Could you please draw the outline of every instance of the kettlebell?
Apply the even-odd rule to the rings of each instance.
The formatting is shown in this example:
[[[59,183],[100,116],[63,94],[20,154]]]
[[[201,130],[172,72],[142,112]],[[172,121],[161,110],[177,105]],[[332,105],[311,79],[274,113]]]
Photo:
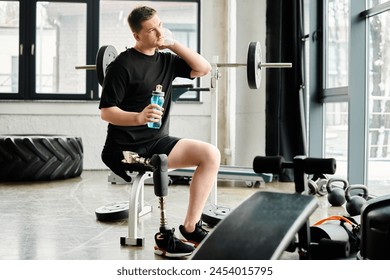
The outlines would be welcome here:
[[[357,184],[353,184],[355,185],[351,185],[345,189],[345,197],[347,202],[346,207],[347,212],[352,216],[360,215],[362,206],[366,203],[368,196],[368,190],[366,186],[365,185]],[[363,192],[362,196],[358,195],[351,195],[351,191],[355,189],[358,189],[363,191]]]
[[[346,200],[345,195],[345,190],[349,185],[348,181],[340,178],[330,178],[327,183],[326,187],[328,194],[327,199],[328,197],[328,202],[333,206],[340,206],[344,204]],[[334,182],[340,182],[344,185],[341,187],[337,186],[333,186]]]

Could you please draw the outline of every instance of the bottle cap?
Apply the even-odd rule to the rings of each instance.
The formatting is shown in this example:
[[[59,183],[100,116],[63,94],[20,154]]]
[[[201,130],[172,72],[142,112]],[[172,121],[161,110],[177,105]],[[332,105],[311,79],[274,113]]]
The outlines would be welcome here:
[[[152,92],[153,95],[164,96],[164,94],[166,93],[162,92],[162,85],[157,85],[156,88],[156,90]]]
[[[156,89],[155,91],[158,92],[162,92],[162,85],[158,85],[157,84]]]

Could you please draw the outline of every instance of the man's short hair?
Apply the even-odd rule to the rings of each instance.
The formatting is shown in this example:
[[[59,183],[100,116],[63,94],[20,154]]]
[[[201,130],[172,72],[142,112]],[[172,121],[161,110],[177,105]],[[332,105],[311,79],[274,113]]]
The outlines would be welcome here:
[[[147,20],[151,18],[156,14],[156,10],[150,7],[146,6],[139,6],[141,7],[134,8],[127,18],[128,23],[132,32],[138,33],[142,28],[142,23]]]

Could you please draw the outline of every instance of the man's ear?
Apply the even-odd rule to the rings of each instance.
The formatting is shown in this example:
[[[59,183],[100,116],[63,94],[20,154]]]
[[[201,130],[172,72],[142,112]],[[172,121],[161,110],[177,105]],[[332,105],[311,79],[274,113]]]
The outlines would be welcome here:
[[[140,40],[139,35],[138,33],[134,32],[133,35],[133,36],[137,42],[138,41]]]

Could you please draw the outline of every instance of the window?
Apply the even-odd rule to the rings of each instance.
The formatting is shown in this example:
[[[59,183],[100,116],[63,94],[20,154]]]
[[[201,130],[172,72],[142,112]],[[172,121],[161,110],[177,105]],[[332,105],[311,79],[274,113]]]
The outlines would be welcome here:
[[[368,160],[367,171],[368,185],[376,186],[385,189],[390,187],[390,181],[388,177],[388,171],[390,168],[390,80],[390,35],[388,31],[390,27],[390,10],[384,10],[377,14],[370,16],[366,19],[368,27],[367,33],[368,65],[367,77],[368,81],[368,141]],[[378,5],[384,3],[384,1],[369,1],[372,8],[378,8]],[[389,1],[386,6],[390,6]]]
[[[19,42],[20,20],[19,22],[20,14],[20,6],[18,1],[2,1],[0,4],[0,40],[2,45],[0,49],[0,93],[5,93],[16,94],[19,90]]]
[[[317,30],[323,31],[322,50],[322,56],[316,61],[318,69],[323,72],[320,82],[323,86],[321,101],[324,115],[316,114],[311,122],[324,124],[324,142],[319,144],[323,144],[323,156],[337,158],[337,176],[345,177],[353,184],[366,184],[371,194],[380,195],[389,193],[390,181],[388,177],[388,171],[390,167],[390,88],[390,59],[389,61],[390,36],[388,31],[390,27],[390,1],[376,0],[323,0],[322,13],[323,22]],[[310,145],[317,145],[313,140]]]
[[[91,99],[90,95],[86,93],[86,78],[75,71],[74,66],[80,61],[85,61],[87,46],[87,35],[91,30],[87,21],[88,7],[88,3],[93,1],[73,1],[69,0],[61,1],[0,1],[0,11],[2,15],[0,21],[0,35],[2,42],[6,47],[1,49],[1,56],[7,62],[0,66],[1,79],[0,94],[0,99]]]
[[[325,40],[324,53],[325,69],[323,77],[324,81],[323,101],[326,102],[324,106],[325,116],[325,138],[324,143],[325,157],[331,157],[337,159],[337,168],[336,175],[343,177],[347,177],[348,141],[348,105],[347,101],[348,93],[348,70],[349,48],[349,0],[327,0],[325,5],[324,42]]]
[[[327,7],[326,17],[325,40],[325,64],[326,68],[325,83],[325,88],[339,88],[348,86],[348,62],[349,54],[348,56],[349,48],[348,44],[349,42],[349,0],[328,0]]]
[[[0,0],[0,37],[2,44],[0,51],[0,99],[11,99],[32,100],[36,99],[55,100],[99,100],[99,88],[95,71],[81,70],[75,70],[76,65],[94,65],[96,54],[100,46],[106,44],[114,45],[118,51],[122,51],[133,44],[131,33],[127,24],[127,16],[131,9],[143,1],[74,0],[32,1],[27,0],[13,1],[6,1]],[[198,1],[147,1],[146,4],[154,6],[159,12],[160,17],[168,28],[172,30],[177,40],[194,49],[199,49],[199,6]],[[199,100],[199,93],[194,91],[183,94],[182,99],[189,100]],[[191,84],[195,87],[198,80],[178,80],[174,82],[181,84]]]
[[[86,77],[85,73],[76,72],[75,67],[81,59],[86,57],[86,44],[87,8],[86,3],[77,3],[37,2],[36,11],[36,31],[35,44],[31,48],[31,54],[35,56],[35,94],[85,94],[85,83]]]
[[[368,0],[367,7],[368,9],[377,8],[381,5],[384,4],[389,4],[386,2],[390,2],[387,0]]]

